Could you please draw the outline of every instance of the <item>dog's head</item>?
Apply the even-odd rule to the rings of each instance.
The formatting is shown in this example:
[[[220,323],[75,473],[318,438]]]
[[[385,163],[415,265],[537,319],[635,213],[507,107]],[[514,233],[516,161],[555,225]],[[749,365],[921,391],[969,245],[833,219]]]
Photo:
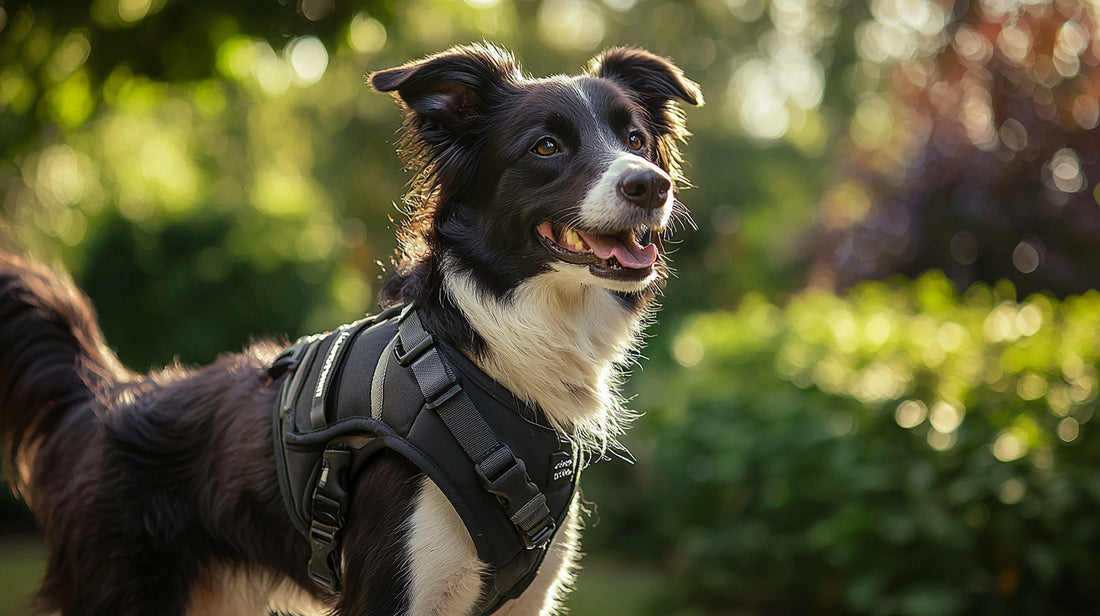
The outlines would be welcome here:
[[[403,151],[408,163],[419,171],[412,189],[419,199],[403,233],[404,258],[415,263],[443,253],[456,266],[473,274],[481,286],[502,298],[523,281],[553,269],[585,284],[598,285],[625,295],[651,293],[667,273],[661,236],[676,216],[688,216],[673,195],[680,176],[678,143],[687,136],[683,115],[674,102],[702,103],[701,91],[670,62],[640,49],[614,48],[594,58],[583,75],[531,78],[523,74],[511,54],[489,45],[462,46],[397,68],[372,73],[369,83],[379,91],[394,92],[406,112]]]

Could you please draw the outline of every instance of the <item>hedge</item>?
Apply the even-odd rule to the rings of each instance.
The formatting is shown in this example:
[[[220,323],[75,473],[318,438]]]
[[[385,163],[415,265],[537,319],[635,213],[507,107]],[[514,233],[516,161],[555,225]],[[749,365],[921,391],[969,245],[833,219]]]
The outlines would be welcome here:
[[[614,538],[622,551],[651,560],[669,579],[654,614],[845,614],[935,616],[958,614],[1092,614],[1100,603],[1100,471],[1100,433],[1090,422],[1096,405],[1100,334],[1100,295],[1094,292],[1058,301],[1039,294],[1018,302],[1012,285],[976,286],[960,296],[944,276],[932,273],[911,282],[863,283],[844,296],[808,291],[781,307],[753,295],[734,310],[699,314],[653,344],[654,364],[631,381],[648,416],[639,423],[638,465],[624,470],[593,468],[599,523],[589,535]]]

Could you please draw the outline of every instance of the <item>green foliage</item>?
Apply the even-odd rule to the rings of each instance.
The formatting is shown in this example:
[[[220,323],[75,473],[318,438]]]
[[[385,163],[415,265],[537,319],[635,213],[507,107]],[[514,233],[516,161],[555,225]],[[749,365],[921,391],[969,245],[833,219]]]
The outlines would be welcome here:
[[[363,75],[460,43],[488,39],[510,47],[532,75],[578,71],[605,45],[640,45],[674,59],[706,92],[707,106],[691,110],[686,172],[697,188],[681,193],[699,225],[676,254],[681,283],[666,301],[670,312],[700,305],[730,305],[751,288],[779,293],[801,284],[806,256],[797,239],[811,226],[816,197],[824,188],[834,115],[845,116],[851,92],[828,85],[814,50],[845,45],[851,31],[868,16],[864,9],[837,11],[832,1],[802,7],[789,25],[770,15],[767,0],[736,3],[646,0],[386,1],[360,3],[179,0],[88,0],[8,4],[0,8],[0,239],[66,265],[99,304],[123,304],[109,293],[131,297],[122,315],[104,308],[108,331],[126,362],[138,368],[169,361],[178,353],[185,362],[205,361],[248,340],[241,326],[197,337],[165,331],[157,349],[141,343],[160,321],[209,321],[209,309],[194,312],[200,298],[227,298],[231,285],[217,273],[252,268],[258,285],[273,292],[234,301],[249,308],[234,320],[256,319],[255,335],[296,334],[329,327],[372,309],[378,280],[394,249],[391,225],[408,179],[393,151],[399,117],[391,100],[364,87]],[[791,81],[829,90],[826,97],[803,96],[796,105],[781,86],[741,87],[742,65],[749,59],[792,67],[808,79]],[[144,299],[147,277],[117,268],[149,269],[168,262],[180,264],[160,299]],[[741,92],[774,93],[768,108],[783,130],[761,139],[748,112],[762,107]],[[826,70],[837,75],[856,60],[842,51]],[[122,250],[110,258],[85,254],[93,245]],[[283,284],[299,288],[297,300],[274,297]],[[167,235],[176,238],[170,256],[158,245]],[[773,41],[756,50],[757,39]]]
[[[735,311],[702,313],[692,317],[666,345],[674,363],[636,379],[638,402],[650,411],[637,427],[653,439],[625,480],[597,483],[593,497],[602,502],[626,498],[636,514],[620,521],[616,508],[600,508],[606,527],[590,533],[645,539],[623,549],[665,563],[669,578],[662,614],[866,614],[920,616],[959,614],[1076,614],[1100,600],[1092,575],[1100,566],[1100,476],[1095,471],[1100,435],[1092,426],[1100,358],[1100,293],[1058,301],[1039,295],[1018,304],[1011,286],[975,287],[959,298],[943,275],[928,274],[913,282],[865,283],[845,297],[809,290],[781,308],[756,295],[745,299]]]
[[[110,342],[135,370],[171,361],[204,362],[257,336],[291,336],[326,329],[368,311],[394,246],[392,225],[408,178],[393,151],[399,117],[391,100],[364,87],[363,75],[460,43],[488,39],[509,47],[533,75],[578,71],[604,45],[640,45],[672,58],[704,89],[707,106],[690,110],[685,172],[695,187],[680,193],[700,228],[679,236],[659,327],[631,387],[646,416],[630,435],[639,464],[600,464],[588,472],[586,494],[599,504],[586,547],[635,559],[639,577],[607,567],[594,577],[634,596],[618,605],[629,611],[661,585],[660,614],[1069,614],[1095,611],[1100,479],[1092,469],[1100,444],[1092,429],[1100,354],[1100,298],[1095,293],[1058,302],[1040,294],[1020,303],[1011,286],[975,287],[960,298],[942,276],[860,286],[846,298],[812,291],[781,301],[804,284],[814,228],[842,228],[863,220],[892,230],[899,217],[875,215],[865,171],[894,187],[928,128],[905,111],[911,84],[939,93],[938,60],[964,48],[950,3],[745,0],[423,0],[358,2],[243,0],[47,0],[0,5],[0,240],[63,263],[92,295]],[[954,187],[995,177],[958,162],[957,149],[929,150],[932,172],[910,176],[902,195],[916,203],[941,183],[948,188],[930,203],[960,215],[979,205],[984,213],[961,226],[938,209],[908,208],[910,229],[952,224],[970,234],[927,233],[924,253],[959,262],[989,234],[1011,235],[1009,246],[986,251],[1007,264],[1019,239],[988,222],[998,203],[1035,209],[1034,190],[977,195]],[[1095,96],[1071,107],[1083,141],[1016,157],[1023,170],[998,165],[1011,188],[1028,178],[1047,198],[1069,180],[1085,206],[1096,204]],[[1016,132],[971,105],[951,104],[947,115],[992,122],[997,142],[969,159],[995,163]],[[1090,251],[1054,260],[1061,242],[1023,240],[1061,271],[1091,277]],[[30,529],[26,512],[0,495],[0,534]],[[1019,5],[1037,18],[1077,9],[1073,1]],[[1052,163],[1064,146],[1080,154],[1077,177]],[[1063,134],[1022,118],[1031,144]],[[1052,50],[1042,75],[1053,78],[1072,68]],[[852,173],[835,182],[833,162],[854,153]],[[1080,76],[1095,74],[1096,45],[1081,59]],[[1090,247],[1090,224],[1065,227]],[[582,607],[608,611],[606,597],[588,597]],[[1024,97],[1043,108],[1043,87]],[[1037,39],[1053,45],[1052,20]],[[887,253],[902,245],[879,233]],[[982,80],[995,73],[970,66]]]
[[[211,58],[181,75],[150,63],[113,62],[111,53],[100,54],[99,38],[132,40],[137,54],[173,12],[154,2],[140,28],[90,22],[81,29],[52,13],[47,3],[12,12],[0,52],[18,59],[0,74],[0,91],[16,98],[0,101],[0,131],[13,137],[0,141],[0,198],[0,239],[64,263],[99,306],[105,332],[125,362],[139,370],[174,360],[205,363],[221,352],[239,349],[254,336],[291,336],[326,329],[372,310],[378,264],[394,245],[388,219],[403,190],[399,164],[386,137],[399,120],[389,100],[381,95],[363,103],[362,70],[349,43],[335,43],[331,57],[318,39],[303,35],[287,41],[281,57],[261,35],[276,37],[263,26],[237,25],[231,14],[241,8],[205,6],[189,19],[208,18],[212,38],[194,41],[195,52]],[[295,69],[295,48],[313,48],[313,68]],[[52,77],[63,72],[84,86],[76,92]],[[23,144],[11,131],[34,128],[34,140]],[[161,41],[170,47],[187,36],[180,30]],[[42,92],[42,98],[19,103],[19,92]],[[391,161],[389,175],[374,172],[382,160]],[[308,91],[323,74],[322,95]]]

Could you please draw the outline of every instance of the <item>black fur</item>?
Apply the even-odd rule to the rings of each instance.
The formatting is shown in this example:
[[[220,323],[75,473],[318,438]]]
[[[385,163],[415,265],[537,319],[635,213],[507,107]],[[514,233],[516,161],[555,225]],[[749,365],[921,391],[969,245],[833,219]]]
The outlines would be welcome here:
[[[324,602],[337,602],[310,582],[305,570],[310,548],[289,522],[278,488],[271,439],[271,411],[278,385],[265,372],[280,347],[263,343],[192,372],[173,367],[145,377],[122,370],[104,344],[88,302],[68,279],[36,263],[0,253],[0,430],[9,451],[8,476],[17,484],[20,466],[39,444],[29,482],[18,488],[38,517],[50,547],[47,570],[40,594],[40,608],[68,615],[173,615],[186,613],[195,593],[229,570],[290,579]],[[412,502],[418,472],[407,463],[383,457],[357,479],[353,526],[348,534],[348,555],[365,557],[350,568],[340,614],[391,613],[405,601],[399,534]]]

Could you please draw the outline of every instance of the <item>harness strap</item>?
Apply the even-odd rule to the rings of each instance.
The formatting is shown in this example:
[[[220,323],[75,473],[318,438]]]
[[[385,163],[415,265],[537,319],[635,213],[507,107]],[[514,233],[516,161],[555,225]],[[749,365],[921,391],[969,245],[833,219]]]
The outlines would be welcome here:
[[[312,553],[308,566],[308,572],[312,580],[324,588],[336,592],[340,587],[339,533],[345,522],[349,497],[347,487],[347,470],[352,461],[352,451],[330,445],[323,451],[321,472],[313,496],[312,518],[309,535]]]
[[[402,312],[398,327],[399,344],[394,347],[394,357],[399,365],[411,368],[425,400],[425,408],[435,412],[473,463],[484,488],[495,496],[518,531],[527,549],[545,547],[554,535],[556,527],[545,496],[530,478],[523,461],[517,458],[509,447],[500,441],[464,391],[437,347],[434,338],[424,327],[415,309],[410,305]]]

